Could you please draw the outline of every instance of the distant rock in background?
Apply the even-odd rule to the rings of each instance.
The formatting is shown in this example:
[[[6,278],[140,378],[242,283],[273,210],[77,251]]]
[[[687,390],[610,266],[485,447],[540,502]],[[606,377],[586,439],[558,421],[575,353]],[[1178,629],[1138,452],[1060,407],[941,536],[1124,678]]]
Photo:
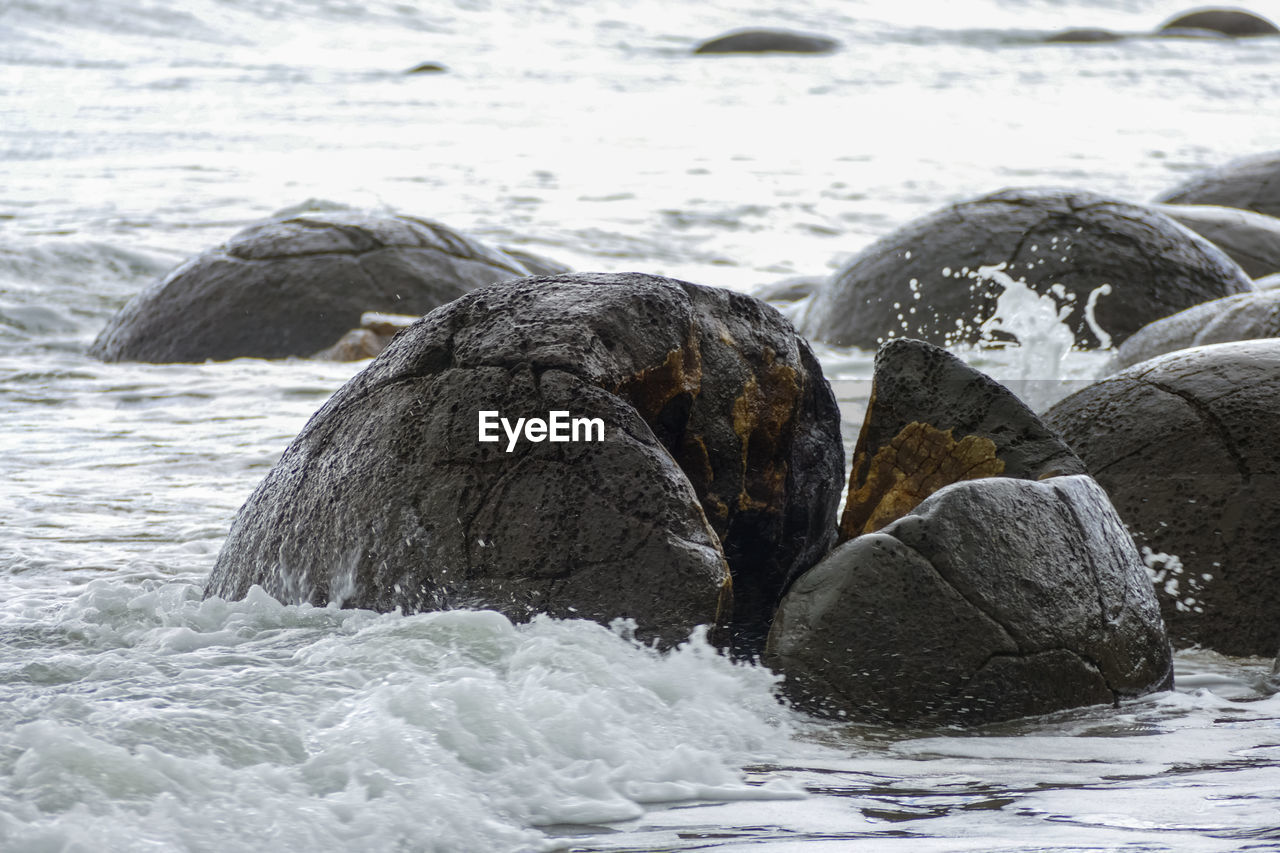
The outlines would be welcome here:
[[[1208,300],[1253,289],[1248,276],[1218,248],[1151,209],[1082,191],[1047,189],[1010,189],[948,207],[906,225],[863,250],[820,290],[805,311],[800,330],[814,340],[872,350],[882,341],[906,336],[941,345],[979,342],[982,323],[991,317],[1005,286],[992,278],[979,278],[978,268],[1000,265],[1013,280],[1024,278],[1030,289],[1072,309],[1067,321],[1080,348],[1096,348],[1100,343],[1088,321],[1087,305],[1094,290],[1110,288],[1096,300],[1096,322],[1116,344],[1147,323]]]
[[[448,71],[447,67],[441,64],[433,62],[425,62],[406,70],[405,74],[425,74],[444,73]]]
[[[197,362],[249,358],[307,357],[336,343],[346,332],[360,327],[364,312],[421,315],[482,285],[531,274],[512,256],[425,219],[339,210],[264,221],[240,231],[223,244],[184,263],[131,299],[108,323],[90,348],[90,354],[106,361]]]
[[[362,315],[360,328],[349,331],[334,345],[313,355],[312,359],[343,362],[360,360],[376,357],[385,349],[395,335],[419,319],[415,316],[403,315],[393,315],[370,312]]]
[[[1160,26],[1157,32],[1163,32],[1183,30],[1207,30],[1233,37],[1263,36],[1280,34],[1280,30],[1272,22],[1261,16],[1239,8],[1204,8],[1190,11],[1175,17]]]
[[[1236,261],[1250,277],[1256,279],[1280,271],[1280,219],[1251,211],[1208,205],[1179,205],[1157,204],[1153,208],[1207,239]]]
[[[1043,416],[1081,458],[1108,494],[1147,560],[1170,635],[1178,646],[1197,644],[1228,655],[1274,655],[1280,643],[1280,432],[1280,340],[1270,339],[1220,344],[1179,351],[1140,363],[1069,396]]]
[[[1074,44],[1097,43],[1107,43],[1125,40],[1127,36],[1113,31],[1096,28],[1078,28],[1064,30],[1047,36],[1043,39],[1044,43],[1063,43]]]
[[[1213,205],[1252,211],[1274,217],[1280,217],[1280,151],[1273,151],[1234,160],[1222,166],[1200,174],[1157,198],[1156,202],[1179,205]]]
[[[823,54],[837,51],[841,46],[837,40],[822,36],[774,29],[743,29],[724,34],[697,45],[693,53],[700,54],[769,53]]]

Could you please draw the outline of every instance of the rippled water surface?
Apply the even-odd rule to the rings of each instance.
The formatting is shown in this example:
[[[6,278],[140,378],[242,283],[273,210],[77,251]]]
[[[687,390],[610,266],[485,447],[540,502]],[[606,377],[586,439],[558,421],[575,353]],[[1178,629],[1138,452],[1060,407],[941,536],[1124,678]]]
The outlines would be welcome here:
[[[1067,25],[1146,31],[1182,7],[1157,0],[956,3],[919,7],[873,0],[803,4],[456,0],[452,3],[202,0],[179,5],[132,0],[16,0],[0,7],[0,848],[7,850],[614,850],[1209,851],[1280,850],[1280,708],[1267,661],[1181,651],[1177,692],[972,731],[895,731],[814,722],[779,705],[769,671],[724,660],[699,637],[666,656],[630,641],[627,627],[544,620],[514,626],[492,613],[386,614],[283,606],[267,598],[201,601],[202,585],[235,511],[314,410],[362,365],[250,361],[200,365],[99,365],[82,353],[111,312],[169,266],[275,211],[341,205],[426,216],[500,244],[522,246],[586,270],[644,270],[741,290],[794,275],[823,275],[875,238],[946,203],[1011,185],[1058,184],[1143,201],[1204,166],[1280,146],[1277,43],[1137,39],[1110,45],[1042,46],[1035,40]],[[824,32],[846,44],[832,57],[689,57],[696,40],[753,23]],[[1060,365],[1019,350],[967,357],[1046,399],[1101,369],[1102,358],[1073,353]],[[846,440],[855,438],[871,355],[818,348],[844,406]],[[423,60],[448,65],[447,74],[403,75]]]

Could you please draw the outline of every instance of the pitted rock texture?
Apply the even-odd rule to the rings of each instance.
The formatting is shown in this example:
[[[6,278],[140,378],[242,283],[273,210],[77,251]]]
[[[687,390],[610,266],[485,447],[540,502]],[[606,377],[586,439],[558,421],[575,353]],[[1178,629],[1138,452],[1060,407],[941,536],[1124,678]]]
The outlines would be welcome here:
[[[1270,339],[1213,345],[1171,353],[1139,364],[1068,397],[1045,414],[1046,423],[1059,431],[1107,491],[1138,545],[1147,554],[1164,617],[1176,646],[1199,645],[1232,655],[1272,655],[1280,644],[1280,437],[1280,340]]]
[[[1280,219],[1251,211],[1207,205],[1154,205],[1154,209],[1208,240],[1229,256],[1254,280],[1280,271]]]
[[[1085,316],[1091,292],[1107,284],[1111,293],[1096,298],[1096,323],[1118,344],[1144,324],[1208,300],[1253,289],[1247,276],[1220,249],[1149,209],[1084,192],[1017,188],[951,206],[907,225],[869,247],[852,260],[816,295],[799,326],[811,339],[874,350],[880,342],[894,338],[915,338],[942,345],[981,340],[981,324],[992,316],[1003,285],[992,278],[978,278],[977,269],[1005,264],[1004,272],[1043,295],[1063,286],[1055,301],[1073,308],[1067,320],[1081,348],[1100,345]]]
[[[1137,552],[1102,489],[1090,477],[1077,475],[1038,482],[997,478],[955,483],[933,494],[906,516],[873,533],[845,542],[791,586],[775,617],[764,660],[785,676],[784,688],[794,703],[819,715],[892,724],[977,724],[1119,700],[1172,686],[1172,658],[1154,595]]]
[[[824,36],[773,29],[745,29],[727,33],[701,43],[694,50],[694,54],[776,53],[822,54],[837,51],[840,47],[840,42]]]
[[[1199,175],[1157,198],[1158,202],[1177,205],[1210,205],[1247,210],[1280,218],[1280,151],[1273,151],[1238,159]]]
[[[640,635],[675,643],[697,624],[725,622],[739,652],[758,652],[786,577],[815,563],[831,546],[843,467],[837,403],[807,345],[775,310],[750,297],[653,276],[580,274],[531,279],[480,289],[432,313],[394,339],[390,347],[318,412],[243,507],[218,558],[205,594],[239,599],[256,582],[282,600],[413,611],[467,606],[496,608],[516,619],[543,612],[565,617],[637,619]],[[557,410],[605,420],[604,443],[534,443],[478,443],[478,410],[493,410],[512,421]],[[729,572],[732,576],[733,618],[729,622]]]
[[[1244,37],[1280,34],[1280,29],[1267,19],[1242,9],[1230,8],[1206,8],[1194,10],[1172,18],[1160,27],[1159,31],[1178,30],[1208,30],[1234,37]]]
[[[839,533],[841,541],[875,531],[911,510],[917,503],[949,483],[992,476],[1032,479],[1086,472],[1083,462],[1012,392],[943,349],[921,341],[899,339],[884,344],[877,353],[871,397],[850,468],[848,495]]]
[[[1237,341],[1280,337],[1280,290],[1260,290],[1256,292],[1226,297],[1196,306],[1145,326],[1118,348],[1114,360],[1116,369],[1128,367],[1166,353],[1198,346]]]
[[[484,284],[527,276],[530,271],[512,257],[430,221],[401,216],[376,217],[347,210],[265,221],[239,232],[224,244],[191,259],[139,293],[112,318],[90,348],[90,354],[106,361],[195,362],[227,360],[242,357],[267,358],[306,357],[336,343],[346,332],[358,327],[364,311],[421,315]]]

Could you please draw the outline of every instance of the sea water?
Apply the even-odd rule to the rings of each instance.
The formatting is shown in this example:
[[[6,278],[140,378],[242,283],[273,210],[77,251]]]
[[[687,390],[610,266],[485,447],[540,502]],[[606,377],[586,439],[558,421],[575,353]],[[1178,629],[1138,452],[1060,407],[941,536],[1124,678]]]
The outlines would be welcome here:
[[[540,619],[517,626],[492,613],[387,614],[282,605],[258,594],[239,602],[202,601],[202,585],[236,510],[311,414],[362,365],[247,361],[198,365],[102,365],[83,355],[94,334],[129,296],[176,263],[274,212],[345,207],[427,216],[495,243],[531,249],[583,270],[655,272],[741,290],[796,275],[825,275],[878,236],[945,204],[1012,185],[1067,185],[1141,202],[1205,166],[1280,146],[1276,41],[1136,40],[1104,45],[1038,45],[1042,35],[1071,25],[1147,31],[1184,7],[1164,0],[902,4],[879,0],[793,4],[453,0],[449,3],[324,0],[11,0],[0,5],[0,850],[405,851],[629,850],[1210,851],[1280,849],[1280,705],[1267,661],[1185,649],[1177,655],[1178,692],[973,730],[896,730],[813,721],[780,704],[773,673],[719,656],[699,634],[665,655],[632,640],[627,626]],[[964,353],[993,376],[1061,392],[1095,375],[1106,359],[1053,344],[1056,308],[1026,300],[998,320],[1032,330],[1023,346]],[[690,57],[697,40],[752,24],[821,32],[845,44],[825,57]],[[873,354],[816,346],[841,399],[847,446],[856,436]],[[446,74],[403,75],[424,60],[448,66]],[[1280,18],[1274,1],[1253,8]]]

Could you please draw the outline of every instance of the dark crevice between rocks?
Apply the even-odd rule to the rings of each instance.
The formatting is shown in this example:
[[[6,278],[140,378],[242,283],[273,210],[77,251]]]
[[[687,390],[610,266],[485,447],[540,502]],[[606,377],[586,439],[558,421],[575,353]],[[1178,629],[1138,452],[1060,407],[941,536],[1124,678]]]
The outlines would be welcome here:
[[[1231,459],[1244,483],[1248,483],[1252,479],[1248,464],[1236,447],[1226,426],[1208,404],[1189,393],[1168,385],[1143,377],[1140,381],[1144,384],[1180,398],[1189,404],[1201,419],[1217,437],[1221,446]]]

